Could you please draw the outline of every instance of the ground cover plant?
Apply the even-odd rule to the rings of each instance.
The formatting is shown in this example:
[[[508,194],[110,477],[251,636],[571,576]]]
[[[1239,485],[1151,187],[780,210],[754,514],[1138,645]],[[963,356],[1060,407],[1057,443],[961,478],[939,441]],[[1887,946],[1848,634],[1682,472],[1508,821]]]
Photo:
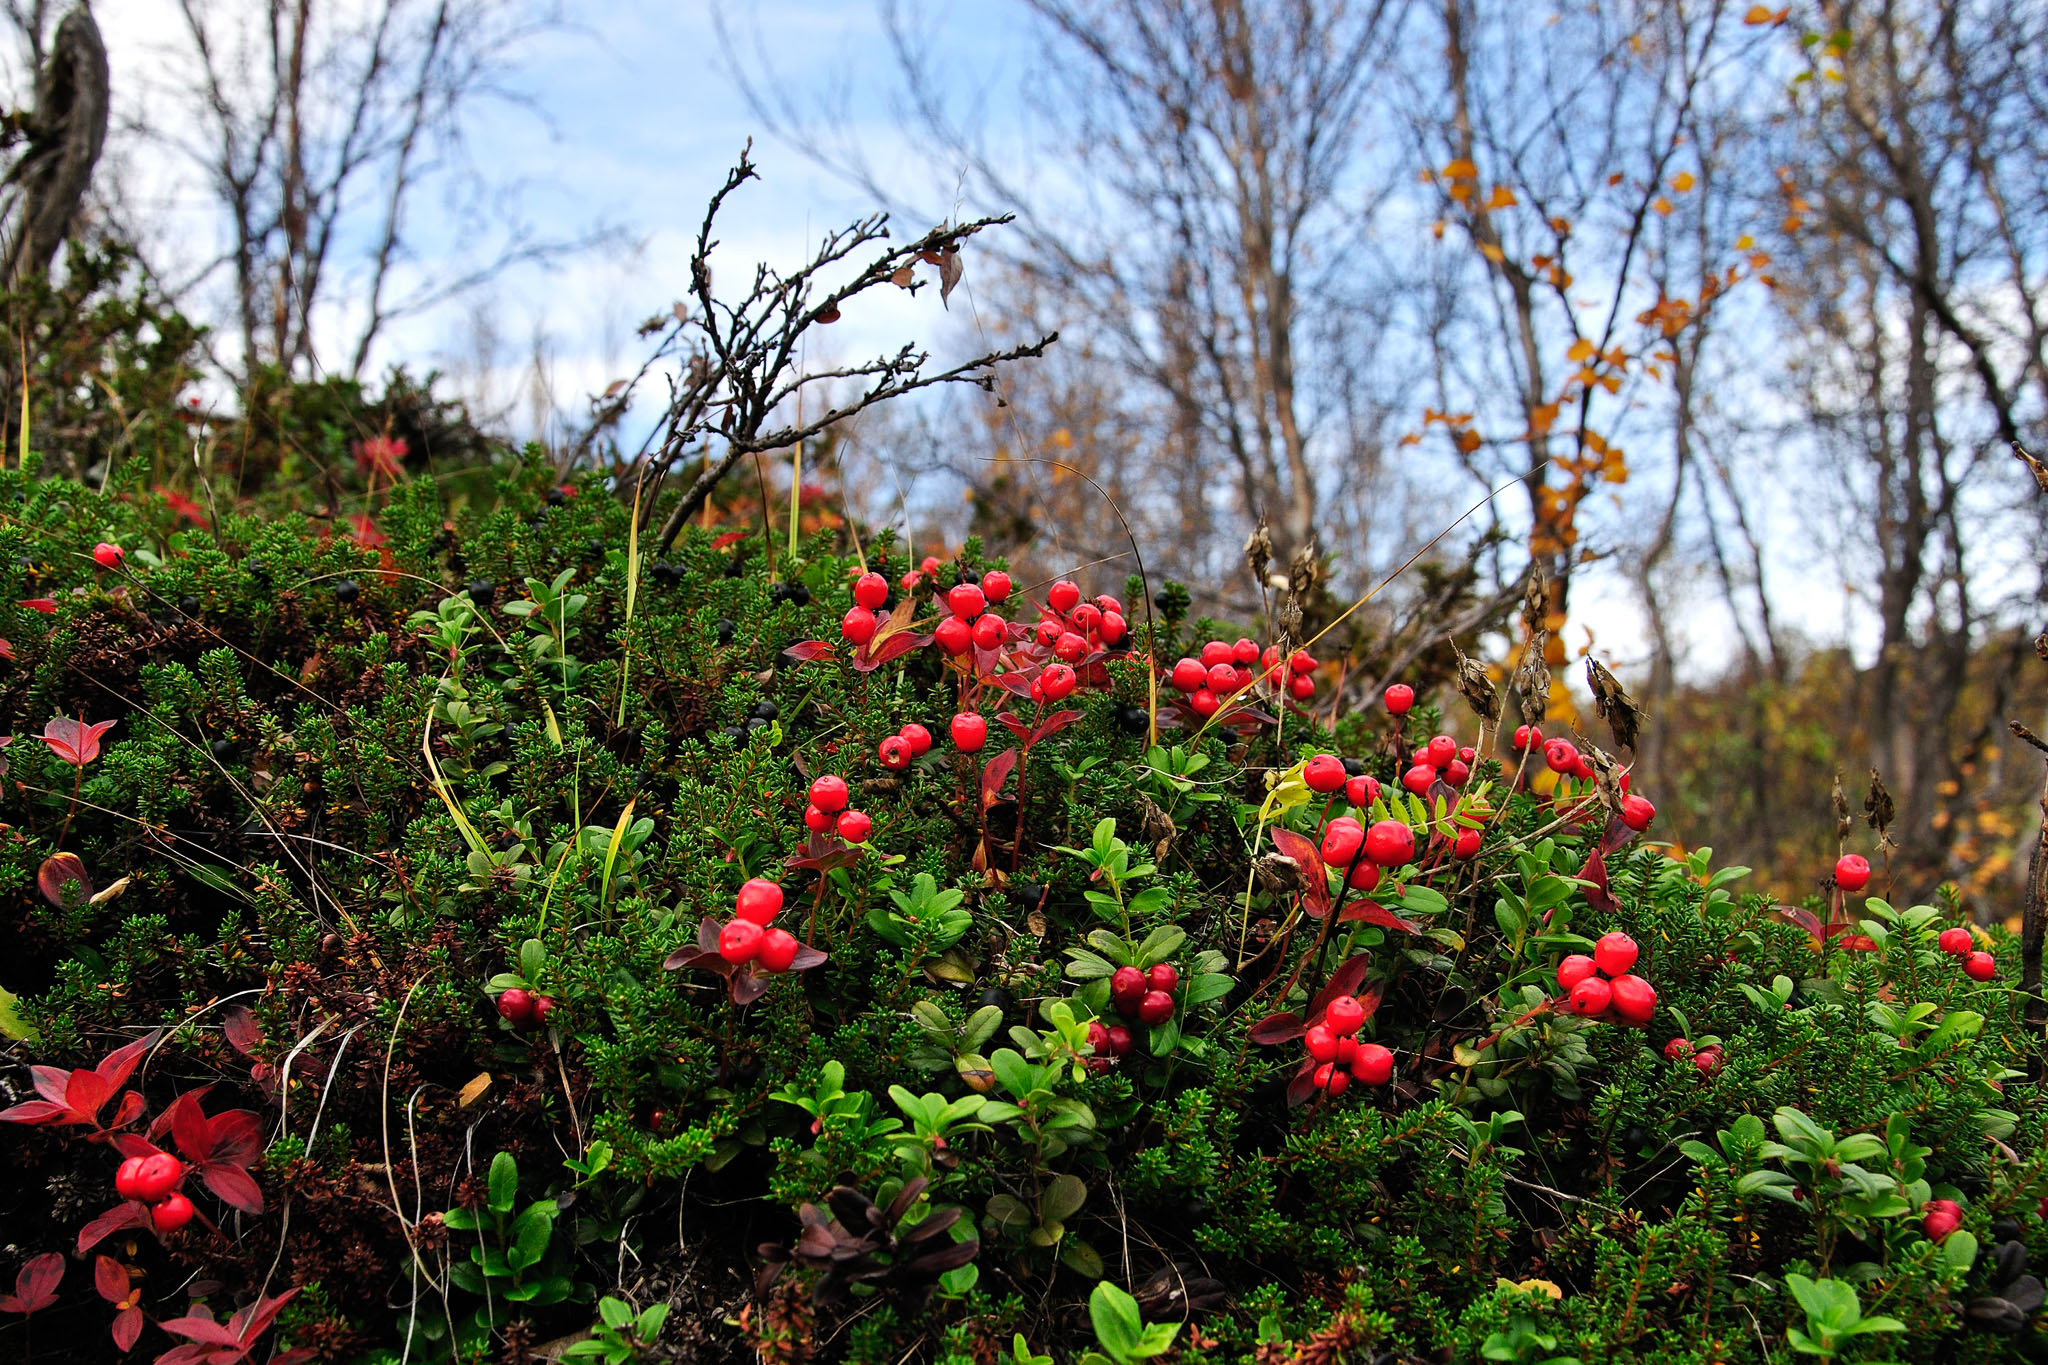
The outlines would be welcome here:
[[[688,521],[656,556],[666,511],[511,458],[491,495],[450,506],[430,479],[388,482],[370,526],[300,513],[163,516],[159,499],[10,469],[0,474],[0,719],[4,724],[0,1235],[17,1278],[0,1309],[7,1358],[239,1360],[1538,1361],[1995,1360],[2040,1354],[2048,1174],[2039,1101],[2041,1037],[2016,940],[1972,925],[1956,903],[1891,904],[1879,830],[1841,820],[1842,855],[1799,905],[1749,893],[1744,869],[1658,843],[1655,776],[1628,768],[1640,715],[1617,682],[1596,673],[1602,723],[1552,719],[1546,668],[1464,666],[1456,691],[1396,687],[1361,714],[1318,706],[1329,673],[1283,592],[1267,624],[1192,621],[1174,583],[1017,580],[972,542],[944,561],[830,528],[794,538]]]

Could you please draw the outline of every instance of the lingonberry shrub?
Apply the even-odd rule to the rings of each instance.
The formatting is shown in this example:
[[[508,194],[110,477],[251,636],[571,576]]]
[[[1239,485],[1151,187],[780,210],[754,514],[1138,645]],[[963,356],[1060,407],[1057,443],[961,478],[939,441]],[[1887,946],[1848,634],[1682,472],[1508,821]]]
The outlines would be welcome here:
[[[80,487],[0,469],[5,795],[0,866],[15,894],[0,961],[7,1097],[0,1216],[23,1264],[0,1308],[0,1352],[17,1355],[63,1311],[92,1339],[218,1358],[514,1359],[571,1336],[650,1358],[991,1360],[1017,1337],[1063,1360],[1181,1323],[1190,1359],[1786,1359],[1854,1301],[1898,1360],[1992,1359],[2039,1334],[2043,1122],[2023,942],[1985,908],[1813,863],[1804,886],[1775,886],[1662,838],[1680,809],[1588,716],[1475,715],[1422,664],[1380,695],[1344,635],[1196,618],[1180,585],[1012,572],[971,541],[945,559],[863,528],[860,546],[806,502],[770,548],[751,502],[716,503],[665,545],[602,487],[507,454],[498,479],[446,500],[436,480],[378,474],[329,519],[220,498],[205,530],[144,487]],[[1089,1310],[1102,1280],[1131,1289],[1131,1336]],[[82,1248],[112,1268],[52,1279]],[[127,548],[115,570],[81,552],[102,540]]]

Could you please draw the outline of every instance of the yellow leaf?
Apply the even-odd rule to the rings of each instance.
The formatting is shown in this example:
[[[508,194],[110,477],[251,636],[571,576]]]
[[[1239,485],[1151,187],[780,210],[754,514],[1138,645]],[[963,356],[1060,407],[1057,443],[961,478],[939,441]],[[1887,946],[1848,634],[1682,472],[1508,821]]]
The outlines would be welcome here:
[[[1497,264],[1504,262],[1504,254],[1498,246],[1488,243],[1481,243],[1480,248],[1481,254],[1488,260]]]
[[[481,1072],[462,1087],[458,1095],[458,1107],[465,1108],[471,1106],[490,1088],[493,1078],[489,1072]]]
[[[1751,7],[1745,14],[1743,21],[1745,25],[1758,26],[1772,23],[1774,19],[1773,12],[1766,6],[1759,4]]]
[[[1654,211],[1661,215],[1669,215],[1673,210],[1673,206],[1669,200],[1661,196],[1653,201],[1652,207]]]
[[[1443,220],[1438,220],[1432,224],[1432,234],[1435,239],[1440,240],[1443,238],[1446,225]]]
[[[1738,238],[1735,244],[1736,249],[1742,251],[1750,251],[1754,245],[1754,238],[1747,233]]]
[[[1595,354],[1595,346],[1589,339],[1581,338],[1573,344],[1568,353],[1568,359],[1574,362],[1581,362],[1587,360]]]
[[[17,1009],[17,997],[0,987],[0,1036],[34,1044],[37,1040],[36,1032],[21,1016]]]
[[[1485,207],[1490,210],[1502,209],[1516,205],[1518,201],[1511,189],[1505,185],[1496,185],[1489,196]]]
[[[1529,428],[1532,435],[1539,436],[1548,434],[1559,414],[1559,404],[1554,402],[1535,407],[1529,414]]]
[[[1400,440],[1398,444],[1402,446],[1408,446],[1420,444],[1421,436],[1417,433],[1411,432],[1404,435]]]
[[[1443,173],[1446,177],[1454,179],[1471,179],[1476,178],[1477,172],[1476,165],[1469,160],[1460,158],[1451,162],[1444,168]]]
[[[1689,172],[1681,172],[1670,181],[1670,188],[1675,192],[1684,193],[1693,188],[1696,182],[1694,176]]]

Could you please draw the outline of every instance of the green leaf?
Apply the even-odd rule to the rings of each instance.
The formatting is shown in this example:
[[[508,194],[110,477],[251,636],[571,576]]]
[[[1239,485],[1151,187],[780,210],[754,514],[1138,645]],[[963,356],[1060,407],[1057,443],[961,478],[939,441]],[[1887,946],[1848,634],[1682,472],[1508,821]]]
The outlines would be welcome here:
[[[631,1309],[625,1302],[609,1296],[600,1300],[598,1307],[600,1317],[605,1324],[614,1330],[623,1329],[634,1319]]]
[[[1147,967],[1166,961],[1176,953],[1186,940],[1186,933],[1176,925],[1161,925],[1149,932],[1136,950],[1137,965]]]
[[[1970,1269],[1978,1255],[1979,1244],[1975,1236],[1966,1230],[1958,1229],[1950,1234],[1941,1245],[1941,1258],[1945,1267],[1951,1274],[1959,1276]]]
[[[516,1203],[518,1180],[517,1163],[510,1153],[500,1151],[493,1159],[487,1175],[487,1204],[492,1211],[502,1215],[510,1212]]]
[[[1063,1223],[1082,1207],[1087,1197],[1087,1188],[1084,1182],[1072,1174],[1063,1174],[1053,1178],[1040,1197],[1040,1220],[1047,1223]]]
[[[1143,1323],[1136,1300],[1109,1281],[1103,1280],[1096,1284],[1089,1301],[1090,1319],[1098,1342],[1107,1353],[1120,1362],[1132,1359],[1142,1340]]]
[[[523,1270],[538,1263],[545,1255],[552,1233],[556,1206],[550,1201],[541,1201],[531,1206],[515,1220],[509,1235],[508,1261],[515,1270]]]

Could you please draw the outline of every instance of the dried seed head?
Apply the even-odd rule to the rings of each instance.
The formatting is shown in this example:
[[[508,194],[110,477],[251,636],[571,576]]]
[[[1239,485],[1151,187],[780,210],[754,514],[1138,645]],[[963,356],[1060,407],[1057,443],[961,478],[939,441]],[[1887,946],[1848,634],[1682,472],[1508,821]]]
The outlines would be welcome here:
[[[1264,581],[1274,553],[1274,546],[1267,522],[1262,518],[1243,548],[1244,558],[1255,580]]]
[[[1867,822],[1882,838],[1886,837],[1889,824],[1893,821],[1895,814],[1893,799],[1877,771],[1874,767],[1870,770],[1870,785],[1863,805]]]
[[[1303,598],[1310,594],[1323,577],[1323,566],[1318,553],[1315,537],[1311,534],[1296,551],[1290,563],[1290,589],[1297,598]]]
[[[1547,578],[1540,561],[1532,561],[1527,575],[1521,617],[1525,632],[1532,640],[1539,632],[1547,631],[1549,599]]]
[[[1634,750],[1645,715],[1641,707],[1611,673],[1596,660],[1588,657],[1588,679],[1598,713],[1608,724],[1618,746]]]
[[[1546,658],[1548,631],[1540,625],[1531,633],[1513,679],[1524,723],[1539,724],[1547,714],[1551,680]]]
[[[1459,689],[1473,710],[1484,722],[1491,723],[1499,719],[1501,708],[1499,690],[1485,668],[1465,656],[1455,641],[1451,639],[1450,643],[1456,657]]]
[[[1837,773],[1834,781],[1832,797],[1836,817],[1837,841],[1846,839],[1853,825],[1848,802],[1843,790],[1839,773]]]
[[[1612,757],[1591,743],[1581,739],[1580,748],[1589,766],[1594,770],[1597,790],[1602,804],[1611,819],[1620,818],[1623,798],[1619,783],[1619,768]]]

